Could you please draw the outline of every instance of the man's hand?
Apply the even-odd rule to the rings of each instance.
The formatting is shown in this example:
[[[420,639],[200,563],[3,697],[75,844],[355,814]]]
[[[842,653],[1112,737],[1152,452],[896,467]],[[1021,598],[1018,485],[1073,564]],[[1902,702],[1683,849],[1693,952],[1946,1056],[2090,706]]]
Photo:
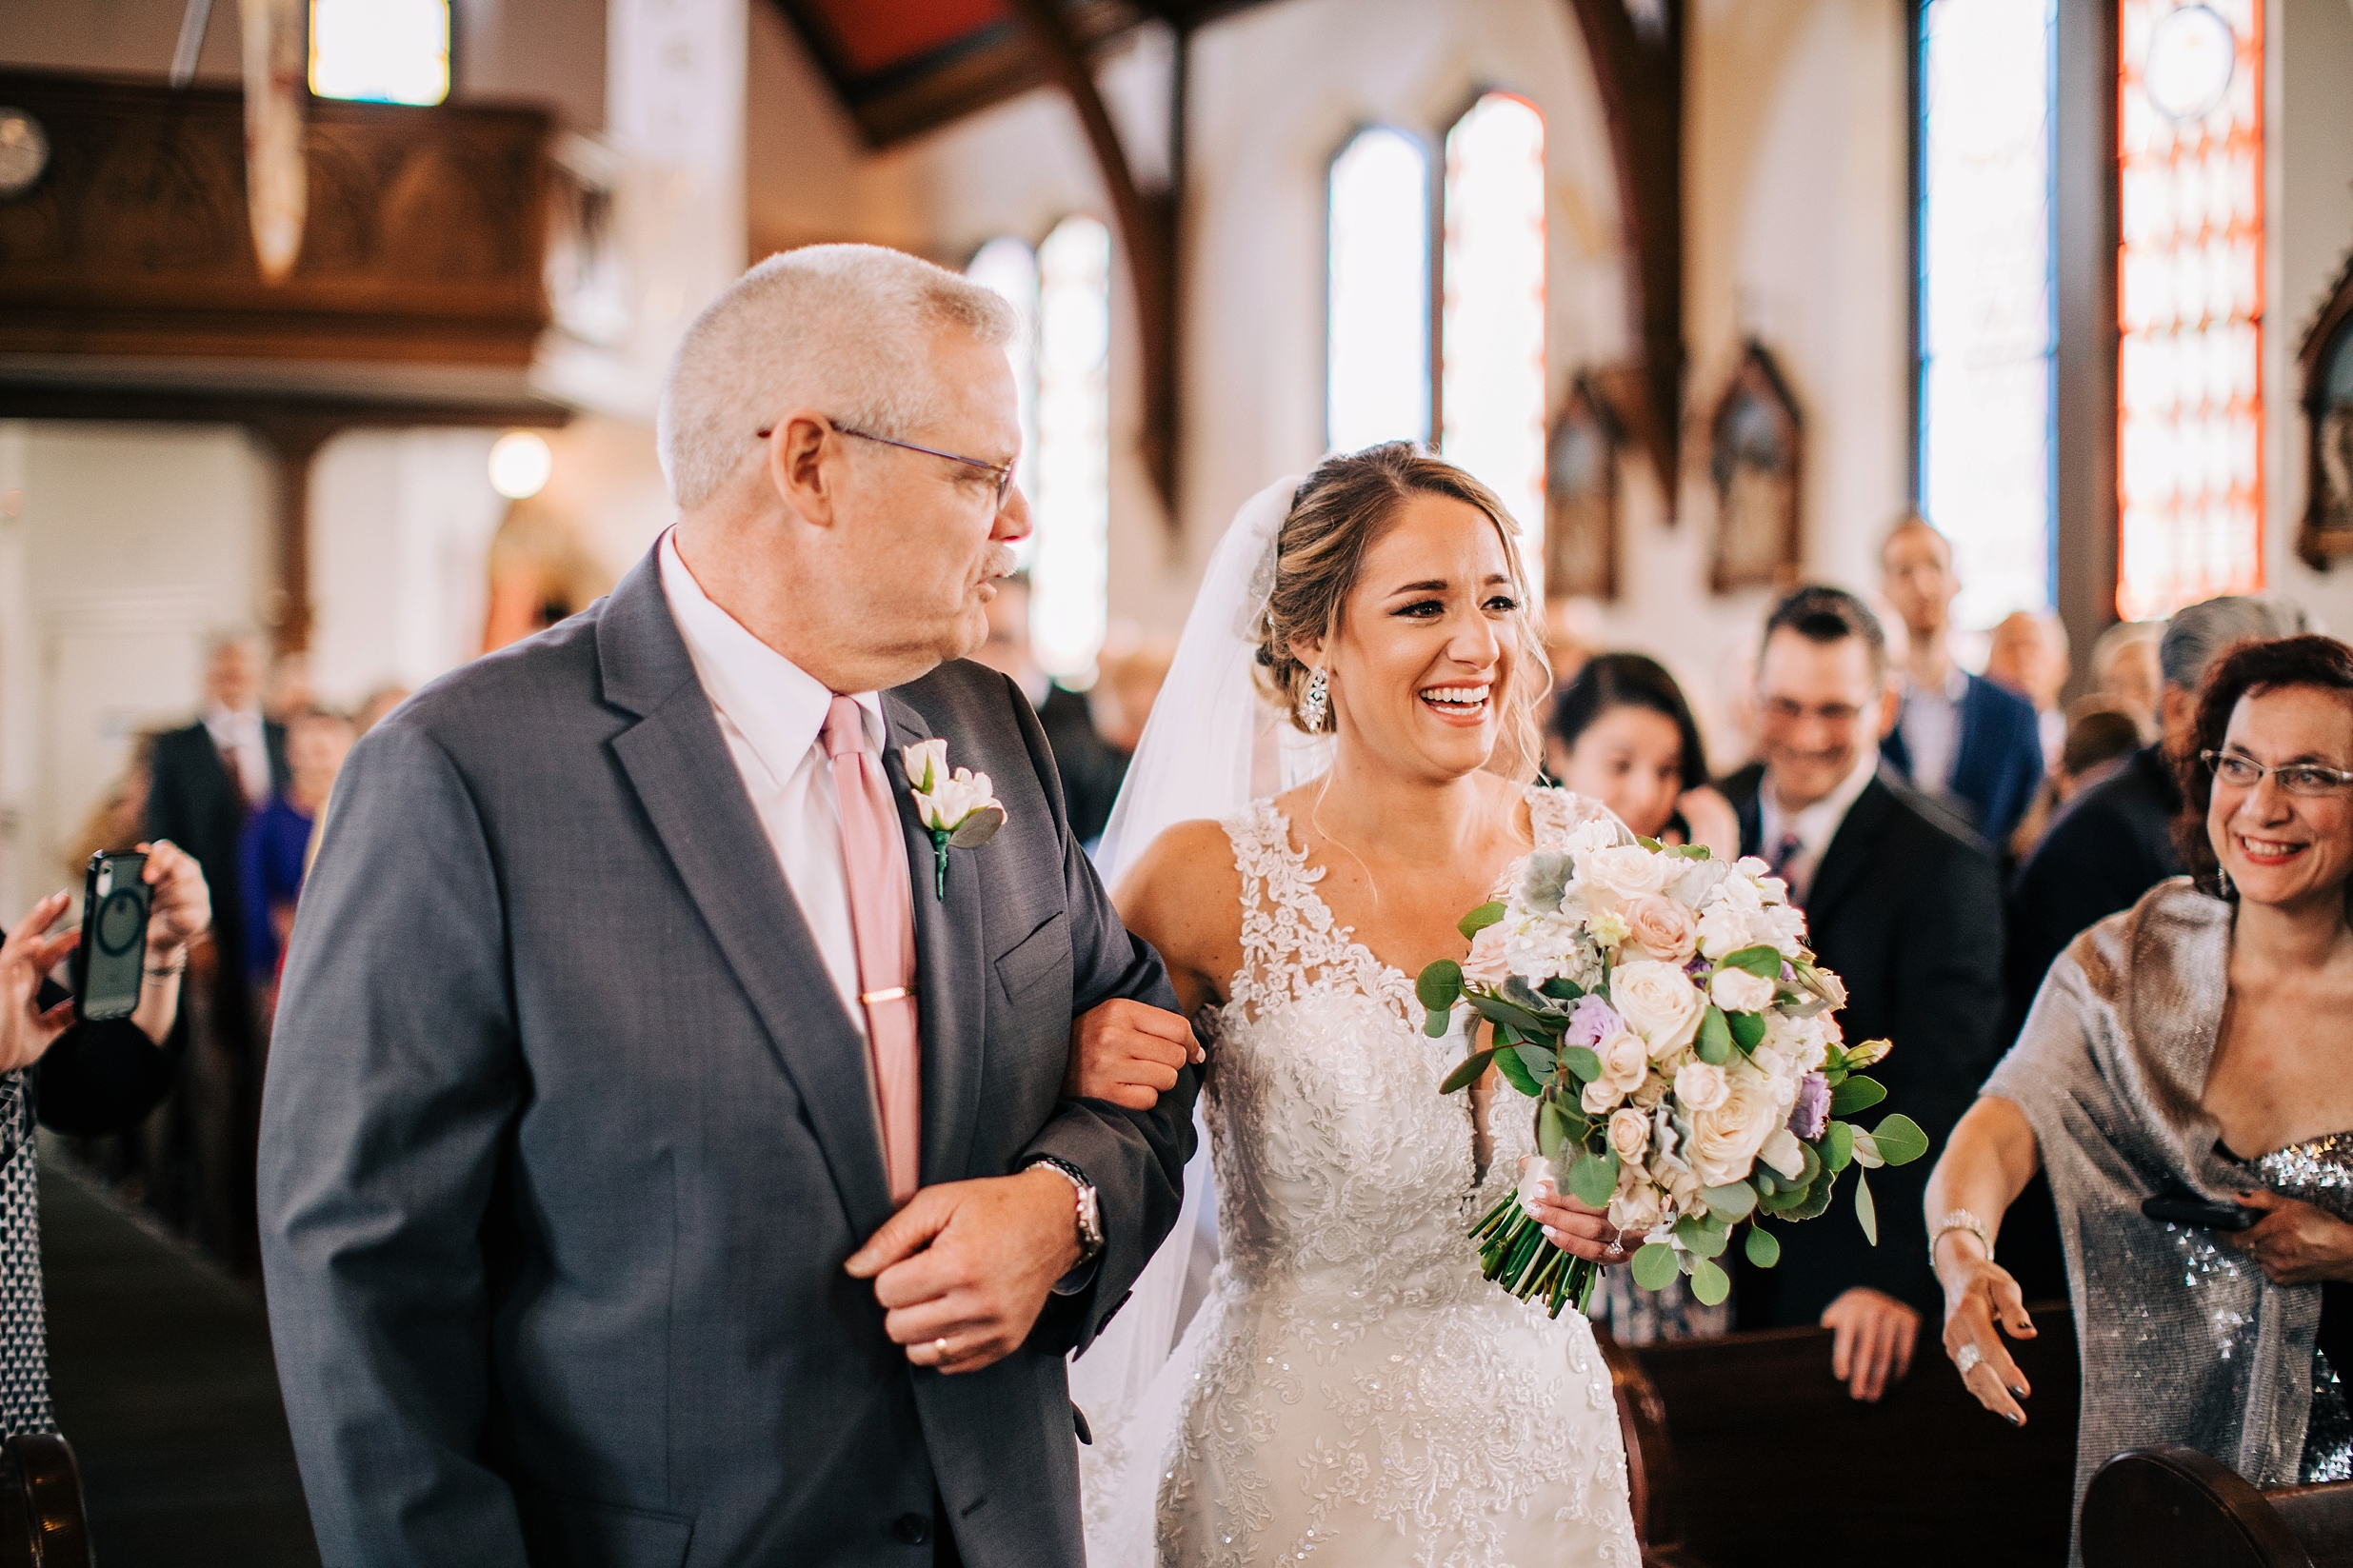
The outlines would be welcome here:
[[[1852,1399],[1876,1402],[1890,1384],[1907,1375],[1921,1320],[1916,1309],[1879,1291],[1865,1287],[1852,1287],[1834,1300],[1821,1316],[1821,1325],[1834,1329],[1832,1369],[1834,1377],[1848,1383]]]
[[[36,1062],[74,1019],[74,1003],[70,998],[44,1011],[37,1006],[42,979],[78,944],[79,930],[70,930],[52,937],[44,934],[71,903],[70,893],[61,891],[40,901],[18,922],[0,947],[0,1072],[11,1071]]]
[[[1152,1110],[1160,1094],[1175,1088],[1182,1066],[1206,1060],[1188,1022],[1179,1015],[1129,999],[1113,999],[1088,1011],[1074,1022],[1064,1093],[1069,1098],[1102,1100],[1130,1110]]]
[[[1026,1340],[1054,1284],[1078,1263],[1080,1253],[1072,1184],[1055,1170],[1040,1168],[1007,1177],[945,1183],[922,1189],[847,1260],[847,1271],[854,1278],[874,1280],[877,1299],[887,1310],[886,1330],[914,1365],[949,1373],[978,1371],[1009,1354]]]

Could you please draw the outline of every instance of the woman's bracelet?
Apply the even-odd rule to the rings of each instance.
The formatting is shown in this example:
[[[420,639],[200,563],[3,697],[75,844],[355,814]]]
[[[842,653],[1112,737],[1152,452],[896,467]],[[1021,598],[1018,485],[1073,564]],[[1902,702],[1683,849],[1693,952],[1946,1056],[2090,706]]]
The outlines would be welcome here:
[[[1928,1253],[1932,1273],[1936,1266],[1936,1246],[1944,1235],[1959,1231],[1976,1236],[1984,1250],[1985,1261],[1994,1261],[1995,1249],[1984,1224],[1970,1210],[1960,1208],[1948,1212],[1940,1219],[1929,1239]]]
[[[149,964],[143,969],[146,976],[158,979],[176,978],[184,974],[188,964],[187,950],[183,948],[177,958],[161,965]]]

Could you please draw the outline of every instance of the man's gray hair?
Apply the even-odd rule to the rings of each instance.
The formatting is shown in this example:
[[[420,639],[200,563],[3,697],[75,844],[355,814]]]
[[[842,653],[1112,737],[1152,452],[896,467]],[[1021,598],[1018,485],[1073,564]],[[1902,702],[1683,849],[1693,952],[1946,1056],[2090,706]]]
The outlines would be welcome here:
[[[2302,634],[2308,629],[2305,612],[2291,601],[2273,595],[2222,596],[2184,607],[2167,620],[2158,652],[2163,680],[2195,695],[2211,662],[2234,645],[2246,640],[2270,640]]]
[[[935,265],[884,247],[843,244],[807,247],[768,257],[730,285],[688,328],[669,365],[658,415],[657,452],[673,502],[684,511],[706,502],[757,447],[756,432],[793,407],[810,407],[867,434],[916,439],[936,410],[939,390],[926,363],[929,336],[942,327],[961,327],[984,345],[1003,346],[1019,330],[1019,314],[1002,295]]]

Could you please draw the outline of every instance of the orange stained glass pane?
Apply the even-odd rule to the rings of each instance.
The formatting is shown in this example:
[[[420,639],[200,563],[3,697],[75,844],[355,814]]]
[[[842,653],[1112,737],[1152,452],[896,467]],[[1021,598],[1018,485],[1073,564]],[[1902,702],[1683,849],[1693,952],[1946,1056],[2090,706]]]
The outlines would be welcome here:
[[[2117,611],[2127,620],[2161,615],[2202,598],[2262,587],[2263,407],[2258,371],[2263,326],[2263,6],[2258,0],[2124,0],[2120,8],[2119,499],[2121,534]]]

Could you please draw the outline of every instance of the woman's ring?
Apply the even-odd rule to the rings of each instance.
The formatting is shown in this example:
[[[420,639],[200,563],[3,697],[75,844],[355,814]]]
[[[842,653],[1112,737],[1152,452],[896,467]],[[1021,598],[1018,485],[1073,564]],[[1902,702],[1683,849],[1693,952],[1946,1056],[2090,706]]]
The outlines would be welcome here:
[[[1964,1345],[1954,1358],[1955,1364],[1960,1375],[1964,1379],[1984,1360],[1983,1351],[1972,1341]]]
[[[933,1343],[935,1354],[935,1366],[945,1365],[948,1359],[949,1340],[947,1337],[936,1338]]]

